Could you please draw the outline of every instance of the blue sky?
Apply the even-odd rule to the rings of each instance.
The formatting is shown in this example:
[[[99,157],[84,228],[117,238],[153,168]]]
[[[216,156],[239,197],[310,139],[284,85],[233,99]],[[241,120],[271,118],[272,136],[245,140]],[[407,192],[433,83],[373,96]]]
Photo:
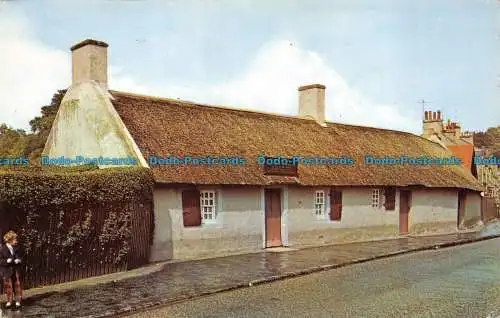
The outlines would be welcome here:
[[[71,83],[69,46],[88,37],[109,42],[110,88],[115,89],[293,115],[297,112],[297,89],[299,85],[319,82],[327,86],[326,114],[329,121],[396,129],[419,133],[421,128],[421,105],[416,102],[422,98],[429,101],[429,109],[441,109],[445,115],[461,123],[464,129],[477,130],[500,124],[499,4],[495,1],[477,0],[411,0],[289,1],[222,1],[39,1],[20,0],[0,3],[0,43],[5,43],[6,51],[0,52],[0,107],[5,110],[0,115],[0,121],[19,127],[27,127],[28,120],[38,114],[40,106],[48,104],[55,89],[68,87]]]

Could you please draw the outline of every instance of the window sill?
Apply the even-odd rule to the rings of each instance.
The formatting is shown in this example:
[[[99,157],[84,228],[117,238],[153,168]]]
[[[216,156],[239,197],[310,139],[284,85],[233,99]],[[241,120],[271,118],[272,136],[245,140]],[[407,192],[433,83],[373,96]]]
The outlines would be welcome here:
[[[212,223],[202,223],[201,225],[195,226],[187,226],[189,227],[184,226],[183,229],[186,230],[198,230],[202,229],[219,228],[223,228],[223,226],[222,222],[214,222]]]
[[[211,222],[209,223],[202,223],[201,228],[222,228],[223,226],[224,225],[220,222]]]
[[[319,219],[319,218],[314,220],[313,223],[316,224],[340,224],[341,222],[341,220],[330,220],[330,219],[325,217],[324,219]]]

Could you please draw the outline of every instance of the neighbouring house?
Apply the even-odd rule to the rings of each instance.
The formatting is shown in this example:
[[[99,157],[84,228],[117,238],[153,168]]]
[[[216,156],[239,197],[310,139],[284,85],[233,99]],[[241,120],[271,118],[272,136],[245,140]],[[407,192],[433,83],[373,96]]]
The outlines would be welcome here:
[[[457,122],[453,122],[449,119],[445,122],[442,117],[442,113],[438,110],[437,112],[433,111],[424,111],[423,130],[422,137],[426,138],[434,142],[451,151],[453,155],[460,159],[463,167],[472,173],[478,180],[482,187],[484,197],[482,201],[492,201],[490,202],[483,202],[482,209],[483,218],[488,218],[494,215],[500,216],[500,179],[498,176],[498,167],[495,165],[476,164],[475,158],[486,158],[484,150],[474,147],[474,134],[468,131],[462,132],[461,127]]]
[[[441,146],[450,150],[455,156],[461,160],[463,167],[472,173],[477,178],[477,168],[473,160],[474,154],[473,133],[468,131],[462,132],[461,127],[457,122],[452,122],[449,118],[447,122],[443,121],[441,110],[436,112],[432,111],[424,111],[423,130],[422,137],[426,138],[441,145]]]
[[[451,152],[424,138],[406,132],[325,122],[325,86],[317,84],[300,87],[298,93],[298,116],[287,116],[128,93],[109,90],[107,78],[107,43],[87,39],[72,47],[73,82],[63,99],[43,153],[49,156],[125,157],[134,156],[142,166],[151,168],[156,181],[154,193],[155,230],[151,261],[193,258],[254,251],[277,246],[299,247],[397,237],[401,235],[455,232],[480,223],[480,186],[470,172],[460,166],[367,165],[363,163],[364,156],[451,157]],[[353,165],[286,165],[282,167],[261,166],[255,161],[259,155],[271,158],[300,156],[307,157],[347,157],[355,159]],[[245,165],[150,165],[149,157],[188,156],[240,157],[246,159]]]

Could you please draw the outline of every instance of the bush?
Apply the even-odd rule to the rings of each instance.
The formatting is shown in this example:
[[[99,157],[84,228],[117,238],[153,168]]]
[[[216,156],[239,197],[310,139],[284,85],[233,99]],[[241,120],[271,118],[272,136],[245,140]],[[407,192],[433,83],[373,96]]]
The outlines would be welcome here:
[[[89,166],[71,168],[57,167],[46,168],[34,167],[0,170],[0,201],[12,206],[28,210],[38,210],[44,207],[63,208],[68,205],[72,205],[76,203],[91,202],[95,204],[113,202],[130,202],[135,200],[144,201],[152,200],[153,179],[149,169],[139,168],[117,168],[99,169]]]
[[[95,267],[95,264],[123,264],[131,250],[132,225],[142,223],[138,218],[150,219],[145,213],[152,213],[153,191],[154,180],[149,169],[135,167],[99,169],[93,166],[81,166],[79,167],[20,167],[0,170],[0,228],[2,236],[6,231],[12,229],[20,234],[21,243],[27,254],[26,273],[33,278],[42,275],[63,275],[69,269]],[[133,211],[136,219],[132,222],[131,217]]]

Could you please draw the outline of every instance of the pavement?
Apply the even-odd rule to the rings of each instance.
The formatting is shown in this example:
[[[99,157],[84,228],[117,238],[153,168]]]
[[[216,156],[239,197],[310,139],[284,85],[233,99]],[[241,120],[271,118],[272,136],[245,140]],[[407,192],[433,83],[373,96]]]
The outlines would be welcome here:
[[[268,282],[387,257],[418,251],[441,248],[500,237],[500,225],[497,221],[478,232],[420,237],[406,237],[390,240],[353,243],[295,250],[282,249],[271,251],[209,259],[167,263],[160,266],[156,270],[138,277],[129,277],[118,280],[107,281],[100,284],[83,286],[68,290],[55,290],[48,288],[44,292],[29,296],[24,300],[23,317],[42,317],[46,318],[71,317],[85,317],[89,318],[108,317],[149,309],[219,292],[256,285]]]
[[[500,251],[500,238],[437,250],[436,249],[381,259],[279,281],[250,288],[244,288],[197,298],[171,305],[126,316],[130,318],[232,318],[237,317],[266,318],[270,317],[359,318],[422,318],[426,317],[453,318],[500,318],[500,266],[498,262]]]

